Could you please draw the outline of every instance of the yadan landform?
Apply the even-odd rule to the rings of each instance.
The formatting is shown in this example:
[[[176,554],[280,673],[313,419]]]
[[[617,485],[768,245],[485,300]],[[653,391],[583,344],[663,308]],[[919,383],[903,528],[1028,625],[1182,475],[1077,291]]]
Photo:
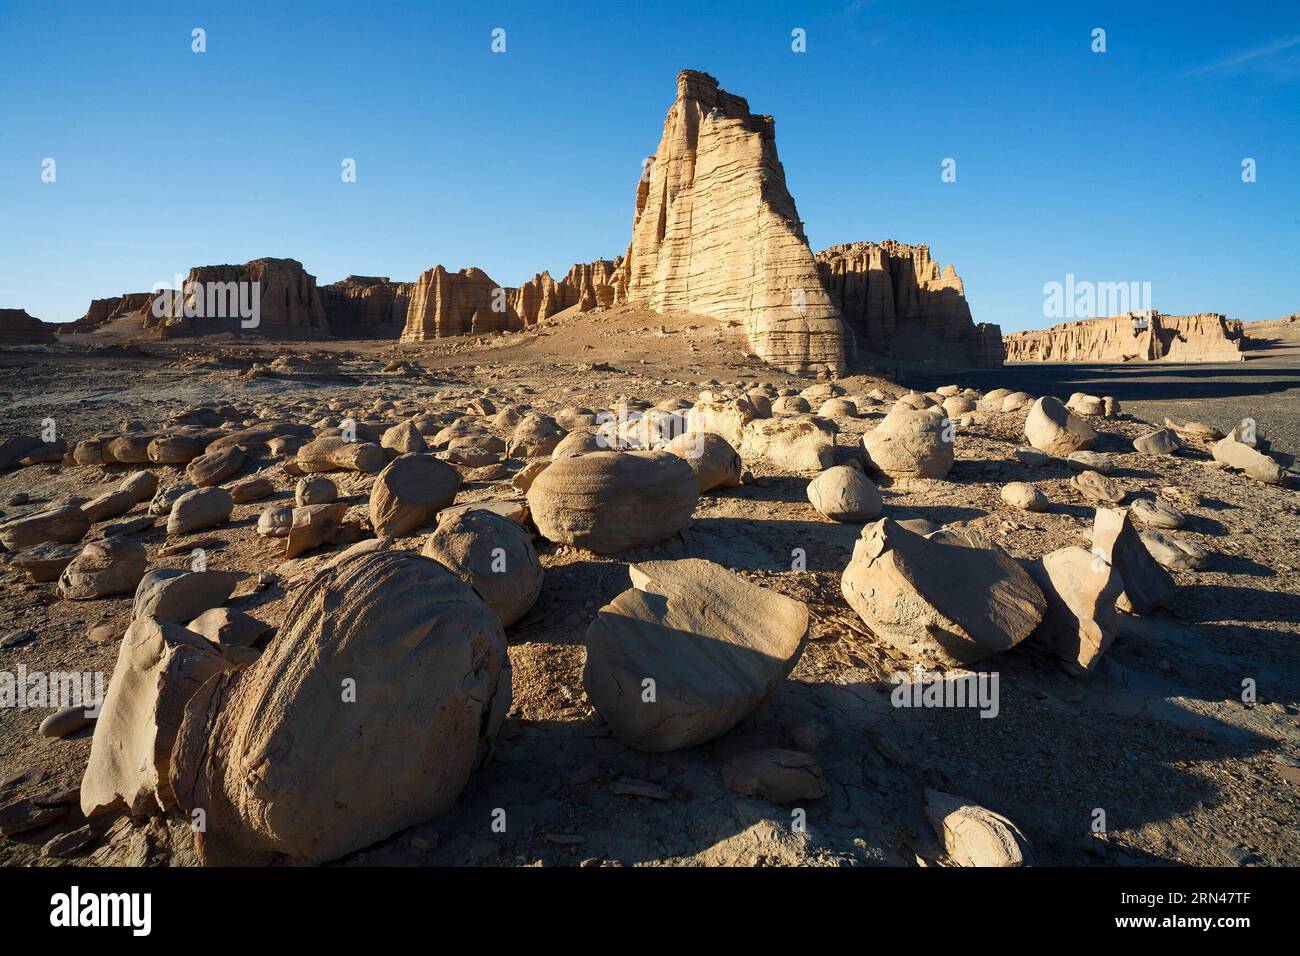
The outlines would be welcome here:
[[[1263,324],[1146,310],[1009,334],[972,314],[962,277],[922,245],[872,235],[813,251],[778,157],[775,122],[704,72],[686,70],[629,204],[631,239],[620,254],[506,288],[481,269],[434,266],[404,280],[356,275],[323,286],[293,257],[193,267],[178,288],[106,294],[72,322],[42,323],[14,301],[0,311],[0,380],[10,429],[0,445],[0,859],[13,865],[442,864],[953,866],[1300,863],[1300,556],[1296,464],[1298,316]]]

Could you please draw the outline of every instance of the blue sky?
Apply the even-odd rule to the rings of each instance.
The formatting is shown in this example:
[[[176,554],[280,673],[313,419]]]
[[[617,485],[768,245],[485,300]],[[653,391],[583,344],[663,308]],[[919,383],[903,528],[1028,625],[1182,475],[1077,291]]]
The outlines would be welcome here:
[[[503,285],[626,250],[641,159],[656,147],[680,68],[705,69],[776,122],[779,152],[813,248],[854,240],[925,242],[963,276],[976,320],[1000,322],[1005,330],[1043,326],[1043,285],[1074,273],[1078,280],[1151,282],[1154,306],[1165,312],[1220,311],[1251,321],[1300,310],[1300,15],[1298,3],[1086,5],[879,2],[451,3],[17,3],[0,0],[0,303],[55,322],[79,317],[92,298],[148,289],[195,265],[277,256],[298,258],[323,284],[354,273],[410,279],[435,264],[481,267]],[[357,182],[339,179],[344,157],[357,160]],[[957,160],[957,182],[940,182],[941,162]],[[506,53],[491,53],[491,30],[506,30]],[[190,51],[195,27],[206,29],[207,53]],[[40,181],[45,157],[57,162],[57,182]],[[1245,157],[1257,161],[1257,182],[1240,180]],[[794,28],[806,30],[806,53],[790,50]],[[1106,53],[1089,49],[1097,27],[1106,29]]]

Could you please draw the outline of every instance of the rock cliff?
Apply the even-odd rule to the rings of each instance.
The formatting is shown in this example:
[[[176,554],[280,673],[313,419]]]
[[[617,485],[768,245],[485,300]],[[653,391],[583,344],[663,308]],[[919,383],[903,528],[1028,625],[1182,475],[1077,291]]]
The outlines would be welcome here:
[[[53,343],[55,340],[54,330],[51,325],[31,316],[24,309],[0,309],[0,344]]]
[[[60,330],[61,334],[90,332],[128,316],[136,316],[143,319],[152,306],[157,294],[152,292],[139,292],[92,300],[86,313]]]
[[[1005,360],[1009,362],[1028,362],[1035,361],[1116,363],[1138,361],[1201,362],[1241,361],[1244,338],[1242,323],[1217,313],[1172,316],[1152,312],[1105,317],[1055,325],[1047,329],[1012,333],[1004,337]]]
[[[574,264],[564,278],[557,282],[545,270],[517,288],[509,290],[508,298],[510,306],[526,325],[532,325],[564,310],[576,307],[582,313],[598,307],[608,307],[614,304],[616,292],[615,279],[622,263],[622,256],[616,259]]]
[[[882,243],[858,242],[833,246],[816,254],[818,274],[832,302],[841,312],[860,349],[902,360],[950,365],[998,366],[1002,361],[1001,333],[997,325],[973,323],[962,281],[951,264],[943,269],[930,255],[929,247],[886,240]]]
[[[401,342],[415,342],[457,334],[517,330],[524,327],[524,322],[510,305],[508,290],[500,286],[479,268],[468,268],[452,273],[440,265],[423,273],[411,287],[409,303]]]
[[[413,283],[393,283],[388,277],[368,277],[355,275],[338,282],[322,286],[319,289],[330,331],[337,336],[396,336],[405,325]]]
[[[658,310],[694,312],[742,324],[754,352],[764,360],[786,369],[807,370],[829,367],[842,372],[848,359],[843,321],[822,285],[776,150],[773,118],[750,113],[746,100],[722,89],[709,74],[687,70],[677,76],[677,97],[667,115],[660,144],[637,190],[632,239],[617,280],[617,300]]]
[[[301,263],[292,259],[260,258],[243,264],[204,266],[191,269],[178,295],[152,309],[145,327],[157,330],[164,338],[231,331],[257,335],[287,335],[313,337],[328,334],[329,328],[315,276],[306,273]],[[256,325],[246,324],[253,321],[254,305]]]

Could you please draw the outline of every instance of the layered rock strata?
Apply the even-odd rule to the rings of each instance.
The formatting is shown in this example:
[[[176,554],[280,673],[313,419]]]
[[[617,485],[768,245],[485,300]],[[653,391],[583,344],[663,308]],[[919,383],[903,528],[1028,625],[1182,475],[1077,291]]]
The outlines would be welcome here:
[[[1196,362],[1224,362],[1244,360],[1242,349],[1245,339],[1242,323],[1217,313],[1174,316],[1157,313],[1130,313],[1061,324],[1046,329],[1012,333],[1003,338],[1006,362],[1095,362],[1116,363],[1140,361]]]

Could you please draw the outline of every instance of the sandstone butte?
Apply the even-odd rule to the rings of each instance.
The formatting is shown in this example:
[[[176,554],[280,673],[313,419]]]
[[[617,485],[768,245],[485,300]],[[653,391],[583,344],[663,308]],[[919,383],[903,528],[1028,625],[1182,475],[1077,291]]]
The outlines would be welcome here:
[[[1205,313],[1177,316],[1155,313],[1127,314],[1060,324],[1047,329],[1012,333],[1003,337],[1004,357],[1007,362],[1098,362],[1113,363],[1158,361],[1181,362],[1227,362],[1244,360],[1242,348],[1245,338],[1242,323],[1217,313]]]
[[[92,302],[85,316],[57,330],[65,333],[92,332],[128,318],[143,337],[169,338],[225,332],[266,336],[373,338],[418,342],[446,336],[520,330],[560,315],[622,305],[708,316],[743,327],[753,352],[767,362],[792,371],[847,371],[855,357],[868,362],[873,354],[902,361],[962,366],[999,366],[1004,351],[999,327],[973,322],[962,282],[951,265],[942,269],[925,245],[860,242],[835,246],[813,255],[777,156],[773,118],[750,113],[746,100],[725,90],[705,72],[682,70],[656,153],[649,159],[636,191],[631,242],[625,256],[574,265],[560,281],[543,271],[515,289],[501,286],[480,269],[431,268],[411,282],[355,275],[323,287],[294,259],[262,258],[239,265],[199,266],[191,269],[185,284],[260,282],[260,324],[243,329],[238,316],[194,315],[199,296],[191,288],[161,317],[153,314],[156,293],[132,293]]]
[[[1000,326],[988,323],[974,324],[962,281],[951,264],[941,269],[939,263],[931,258],[929,247],[887,240],[881,243],[857,242],[833,246],[815,254],[820,279],[853,334],[859,349],[907,361],[934,361],[937,356],[946,364],[994,367],[1002,365],[1003,347]]]
[[[723,90],[709,74],[686,69],[677,76],[677,98],[668,112],[660,144],[637,189],[632,239],[620,271],[617,300],[663,312],[685,311],[737,322],[745,328],[752,350],[762,359],[781,368],[805,370],[820,366],[842,371],[847,367],[850,347],[842,318],[823,287],[776,152],[774,119],[750,113],[745,99]]]

